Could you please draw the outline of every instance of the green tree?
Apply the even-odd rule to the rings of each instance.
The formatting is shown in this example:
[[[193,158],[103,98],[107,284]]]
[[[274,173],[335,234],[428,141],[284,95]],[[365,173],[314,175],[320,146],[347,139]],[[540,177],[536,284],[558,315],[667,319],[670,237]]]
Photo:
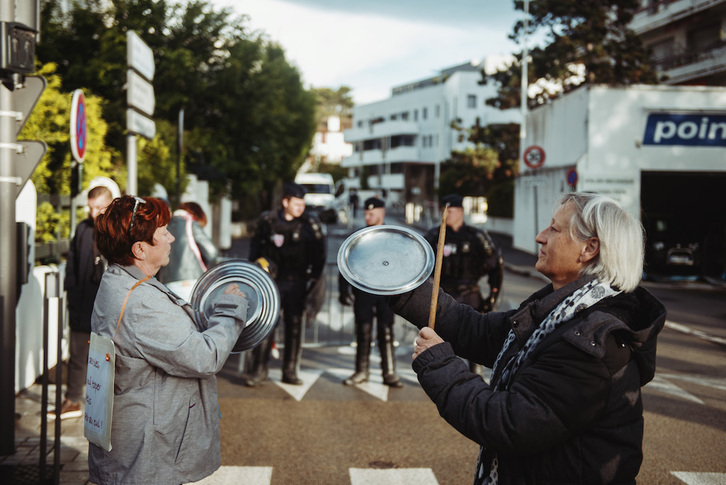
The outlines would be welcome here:
[[[528,84],[537,86],[530,91],[537,91],[529,98],[528,105],[533,106],[583,85],[592,84],[623,85],[657,82],[657,76],[649,64],[648,53],[640,39],[628,26],[641,4],[640,0],[537,0],[529,3],[530,18],[528,35],[545,31],[545,45],[535,47],[529,51]],[[483,75],[482,83],[492,79],[498,83],[498,97],[486,101],[491,105],[504,109],[520,106],[521,78],[521,53],[510,67],[491,76]],[[510,38],[519,42],[525,33],[523,21],[518,21]],[[523,11],[523,1],[514,0],[515,8]]]
[[[70,91],[81,85],[105,99],[103,114],[108,123],[106,142],[120,155],[125,149],[125,97],[123,93],[126,74],[126,32],[133,29],[154,51],[156,70],[155,79],[157,139],[139,142],[139,190],[149,190],[148,185],[159,180],[171,194],[175,192],[177,151],[170,148],[176,145],[176,124],[180,108],[185,112],[185,170],[208,179],[214,195],[231,192],[250,213],[270,204],[272,191],[282,178],[291,178],[306,155],[315,126],[315,97],[303,88],[298,71],[287,62],[282,48],[265,40],[262,34],[246,32],[245,18],[232,18],[230,9],[215,11],[208,1],[170,2],[163,0],[76,0],[66,12],[60,8],[61,0],[46,0],[42,10],[43,43],[36,49],[41,63],[58,62],[64,90]],[[123,173],[123,160],[115,167]]]
[[[316,97],[316,120],[321,123],[331,116],[338,116],[343,120],[351,120],[354,103],[351,93],[351,88],[347,86],[342,86],[335,90],[327,87],[317,88],[313,88],[312,90]]]

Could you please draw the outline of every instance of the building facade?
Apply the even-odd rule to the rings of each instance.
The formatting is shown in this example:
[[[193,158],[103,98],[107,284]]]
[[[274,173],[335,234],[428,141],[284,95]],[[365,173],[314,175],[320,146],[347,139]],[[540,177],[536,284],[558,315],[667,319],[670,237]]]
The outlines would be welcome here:
[[[645,46],[651,50],[653,66],[660,72],[663,83],[671,85],[726,85],[726,0],[642,0],[642,7],[630,24],[630,28],[640,36]]]
[[[624,87],[593,86],[580,88],[531,111],[527,117],[526,151],[535,149],[539,155],[534,163],[525,156],[520,166],[520,174],[515,183],[514,246],[535,254],[539,250],[534,236],[551,222],[553,205],[561,194],[572,190],[597,192],[614,198],[628,211],[640,219],[646,231],[646,274],[655,275],[726,279],[726,200],[722,192],[726,184],[726,87],[704,86],[639,86]]]
[[[488,64],[468,63],[442,70],[439,75],[393,88],[390,97],[384,100],[354,107],[352,128],[344,132],[346,141],[353,145],[353,154],[343,159],[342,166],[349,170],[345,182],[348,187],[361,188],[361,180],[365,179],[369,188],[386,197],[389,201],[423,206],[435,200],[441,163],[449,159],[452,151],[465,149],[469,143],[459,138],[460,132],[452,127],[452,122],[467,130],[478,122],[482,125],[506,123],[519,123],[521,116],[518,110],[501,111],[486,105],[486,100],[496,95],[494,84],[481,85],[481,69],[486,67],[488,73],[494,72],[494,58]]]

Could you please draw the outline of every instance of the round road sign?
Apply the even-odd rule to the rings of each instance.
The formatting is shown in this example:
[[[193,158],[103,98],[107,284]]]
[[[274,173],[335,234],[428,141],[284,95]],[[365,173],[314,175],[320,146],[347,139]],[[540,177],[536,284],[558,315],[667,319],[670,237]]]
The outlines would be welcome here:
[[[567,176],[567,180],[568,184],[572,187],[575,187],[577,183],[578,177],[577,171],[574,169],[572,169],[568,171]]]
[[[544,164],[545,158],[545,154],[544,149],[536,145],[532,145],[525,150],[523,154],[523,158],[524,162],[528,167],[532,169],[536,169],[540,167]]]
[[[87,145],[87,119],[85,97],[82,90],[78,89],[73,92],[71,111],[70,130],[71,146],[71,150],[74,158],[78,163],[82,163],[85,157]]]

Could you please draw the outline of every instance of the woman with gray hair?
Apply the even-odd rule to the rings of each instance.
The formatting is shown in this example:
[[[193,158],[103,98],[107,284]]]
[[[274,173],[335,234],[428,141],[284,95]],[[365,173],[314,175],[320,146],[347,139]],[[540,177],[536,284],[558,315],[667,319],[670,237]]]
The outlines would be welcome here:
[[[435,330],[427,327],[432,288],[430,281],[409,293],[390,298],[391,309],[422,329],[416,340],[413,367],[423,388],[437,406],[441,416],[457,430],[480,445],[474,484],[570,483],[575,484],[634,484],[642,461],[643,411],[640,388],[653,378],[655,370],[656,338],[665,323],[666,311],[662,303],[639,285],[643,267],[644,246],[642,225],[607,196],[585,193],[568,193],[560,199],[550,225],[535,237],[541,247],[535,268],[552,282],[526,299],[517,309],[501,313],[481,314],[439,291]],[[493,368],[490,384],[473,374],[461,357]]]

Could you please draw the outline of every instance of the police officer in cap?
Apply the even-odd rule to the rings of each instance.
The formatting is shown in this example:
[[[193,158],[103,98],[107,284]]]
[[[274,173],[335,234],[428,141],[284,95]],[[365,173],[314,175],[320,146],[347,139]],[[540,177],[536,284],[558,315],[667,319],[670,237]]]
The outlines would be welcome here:
[[[284,326],[284,344],[282,378],[283,383],[299,385],[303,382],[297,375],[301,361],[303,322],[302,315],[304,310],[306,295],[320,277],[326,261],[326,243],[323,227],[317,216],[305,212],[305,189],[297,183],[286,183],[283,188],[282,208],[262,213],[257,222],[255,232],[250,244],[249,261],[263,260],[276,270],[274,276],[280,295]],[[247,386],[256,387],[266,379],[268,374],[268,362],[272,348],[274,331],[265,340],[246,354],[242,381]]]
[[[399,377],[396,372],[395,357],[393,342],[393,331],[394,315],[387,303],[387,297],[368,293],[351,286],[341,275],[339,279],[339,300],[344,305],[349,305],[352,299],[354,309],[356,338],[357,342],[355,372],[352,376],[343,381],[344,385],[351,386],[367,382],[369,378],[369,361],[372,337],[372,322],[375,314],[377,325],[377,336],[384,384],[393,387],[403,387]],[[364,215],[367,226],[384,225],[385,205],[383,200],[374,197],[366,200],[364,204]]]
[[[488,232],[464,223],[463,198],[456,194],[450,194],[442,198],[442,204],[449,204],[447,211],[447,222],[440,280],[440,287],[459,302],[467,304],[483,313],[491,311],[497,301],[503,278],[503,260]],[[437,252],[440,227],[433,227],[426,233],[425,238]],[[489,295],[484,299],[478,282],[484,275],[488,275]],[[482,367],[470,362],[470,370],[482,375]]]

